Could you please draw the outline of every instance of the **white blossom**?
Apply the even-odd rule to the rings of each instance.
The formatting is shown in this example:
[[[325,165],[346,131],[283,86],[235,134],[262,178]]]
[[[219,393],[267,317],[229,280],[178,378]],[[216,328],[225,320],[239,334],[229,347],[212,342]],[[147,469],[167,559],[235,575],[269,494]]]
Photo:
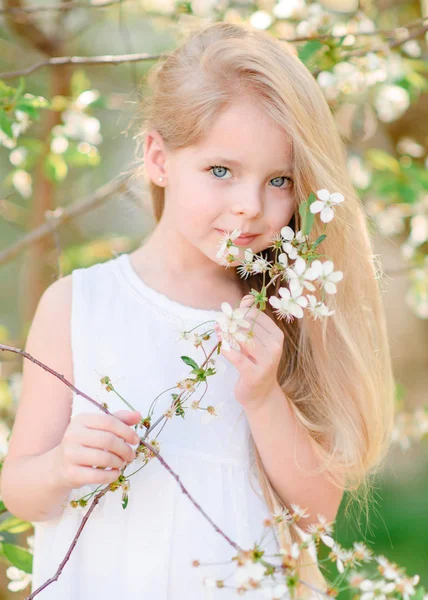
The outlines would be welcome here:
[[[296,234],[291,227],[286,226],[281,229],[281,236],[285,241],[282,246],[285,253],[293,260],[297,258],[299,248],[307,241],[307,236],[304,236],[300,230]]]
[[[241,235],[241,230],[235,229],[232,233],[227,231],[223,233],[220,239],[218,250],[216,256],[223,265],[226,266],[230,263],[226,258],[231,255],[236,257],[239,253],[239,248],[229,243],[232,242]]]
[[[266,259],[262,257],[257,257],[252,264],[252,272],[255,273],[264,273],[268,270],[271,265]]]
[[[308,13],[306,4],[305,0],[281,0],[273,7],[272,11],[275,17],[279,19],[294,19],[299,21],[305,18]]]
[[[216,321],[220,327],[222,344],[226,350],[230,350],[231,347],[239,351],[239,344],[236,342],[243,342],[247,340],[247,334],[241,331],[242,328],[247,329],[251,327],[251,323],[243,318],[248,311],[248,307],[241,307],[234,310],[228,302],[223,302],[221,306],[222,314],[218,316]]]
[[[289,322],[293,321],[294,317],[299,318],[303,318],[303,308],[307,306],[308,301],[304,296],[300,296],[294,289],[292,293],[288,288],[280,287],[278,291],[281,298],[272,295],[269,299],[269,303],[273,306],[277,314],[280,319],[285,318]]]
[[[243,566],[238,567],[235,573],[235,579],[238,583],[242,584],[246,584],[252,582],[260,582],[263,578],[266,568],[262,564],[258,562],[254,563],[249,561]]]
[[[210,405],[206,409],[205,411],[204,409],[201,418],[202,425],[203,424],[207,424],[213,420],[215,418],[219,416],[221,410],[224,405],[224,402],[220,402],[215,406]]]
[[[408,40],[408,41],[404,43],[401,47],[404,52],[410,56],[414,58],[420,57],[421,55],[421,48],[419,44],[416,40]]]
[[[384,122],[390,122],[394,121],[404,114],[410,105],[410,97],[408,91],[402,87],[397,85],[383,85],[375,98],[374,105],[380,120]]]
[[[6,573],[7,577],[11,580],[8,584],[8,589],[13,592],[21,591],[27,587],[31,583],[32,579],[32,575],[25,572],[21,570],[14,566],[7,567]]]
[[[290,290],[297,295],[301,295],[305,287],[310,291],[316,291],[315,287],[311,282],[318,278],[318,271],[308,266],[305,260],[301,257],[297,257],[292,267],[286,269],[286,273],[289,280]]]
[[[250,19],[250,23],[254,28],[263,30],[269,28],[273,20],[271,15],[266,11],[262,10],[258,10],[251,14]]]
[[[308,309],[312,314],[315,321],[319,317],[330,316],[336,312],[328,308],[323,302],[318,300],[315,296],[311,295],[307,295],[308,303]]]
[[[290,598],[287,586],[281,583],[274,586],[266,588],[266,587],[262,589],[263,596],[269,600],[280,600],[283,598]]]
[[[316,275],[317,280],[322,286],[326,293],[331,294],[335,294],[337,291],[336,283],[343,279],[343,273],[340,271],[334,271],[334,263],[331,261],[326,261],[322,264],[320,260],[316,260],[312,262],[311,268]]]
[[[389,562],[385,557],[381,555],[376,557],[376,561],[378,562],[379,566],[379,570],[384,578],[388,579],[393,580],[400,576],[399,570],[398,570],[396,565]]]
[[[341,193],[337,192],[331,193],[326,189],[322,188],[316,192],[318,199],[311,204],[310,209],[312,214],[321,213],[320,216],[322,222],[326,223],[330,222],[334,217],[334,210],[337,206],[339,204],[344,201],[344,197]]]
[[[25,198],[29,198],[32,194],[32,176],[26,170],[18,169],[13,172],[12,177],[12,183],[16,190]]]
[[[395,590],[395,583],[388,583],[383,580],[374,581],[366,579],[360,583],[359,587],[364,593],[361,595],[360,600],[372,600],[376,597],[376,600],[385,600],[388,594],[389,594]]]

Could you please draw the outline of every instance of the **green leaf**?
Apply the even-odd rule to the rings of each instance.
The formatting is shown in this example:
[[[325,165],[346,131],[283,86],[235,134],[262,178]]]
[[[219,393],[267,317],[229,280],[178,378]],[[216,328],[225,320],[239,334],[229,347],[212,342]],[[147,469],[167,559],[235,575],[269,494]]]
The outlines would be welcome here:
[[[373,167],[374,168],[379,170],[388,171],[398,174],[401,170],[399,162],[393,156],[382,150],[373,148],[367,151],[365,155],[366,158]]]
[[[302,232],[304,230],[306,226],[307,216],[307,211],[308,203],[309,202],[305,201],[300,204],[299,209],[299,214],[301,218],[301,228]]]
[[[199,369],[199,367],[197,363],[192,359],[189,357],[185,356],[181,356],[181,358],[185,364],[192,367],[194,369]]]
[[[298,56],[300,60],[306,64],[323,46],[323,43],[318,40],[310,40],[300,47],[298,51]]]
[[[33,555],[27,550],[19,546],[3,542],[2,547],[2,553],[14,566],[23,571],[30,574],[32,573],[33,563]]]
[[[425,596],[425,590],[424,586],[420,586],[416,591],[414,595],[412,595],[412,600],[423,600],[423,599]]]
[[[13,131],[12,130],[12,122],[9,118],[7,114],[2,110],[0,110],[0,128],[9,138],[14,139]]]
[[[29,529],[32,527],[32,524],[26,521],[24,521],[14,516],[11,516],[3,521],[0,525],[0,531],[7,531],[11,533],[20,533]]]
[[[308,198],[307,203],[308,201],[308,206],[310,207],[314,201],[315,202],[317,200],[317,196],[312,192],[311,192]]]
[[[309,207],[312,203],[316,197],[311,193],[307,201],[302,202],[299,207],[299,213],[301,217],[301,230],[303,235],[309,235],[313,225],[315,219],[315,215],[309,211]]]
[[[326,234],[322,234],[322,235],[318,237],[312,245],[312,248],[315,248],[327,237]]]
[[[59,155],[49,153],[46,157],[43,165],[44,171],[49,180],[55,183],[63,181],[67,175],[68,171],[68,167],[63,158]]]

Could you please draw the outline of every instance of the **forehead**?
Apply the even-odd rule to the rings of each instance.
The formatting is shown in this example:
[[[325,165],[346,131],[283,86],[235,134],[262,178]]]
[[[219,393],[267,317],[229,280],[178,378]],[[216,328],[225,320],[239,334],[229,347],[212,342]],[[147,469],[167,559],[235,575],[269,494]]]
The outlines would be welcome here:
[[[207,136],[197,144],[188,147],[189,152],[196,158],[210,158],[221,157],[230,158],[229,163],[235,162],[251,168],[269,169],[291,166],[292,141],[284,130],[261,107],[250,101],[244,100],[232,104],[215,120]]]

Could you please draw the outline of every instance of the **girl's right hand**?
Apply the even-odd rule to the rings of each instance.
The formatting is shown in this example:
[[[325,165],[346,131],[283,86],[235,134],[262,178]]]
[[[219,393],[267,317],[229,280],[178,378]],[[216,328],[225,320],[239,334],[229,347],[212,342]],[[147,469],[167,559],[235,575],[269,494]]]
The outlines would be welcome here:
[[[57,449],[54,478],[60,485],[65,487],[76,488],[92,484],[104,484],[111,483],[117,479],[122,469],[135,458],[135,451],[129,446],[138,444],[140,438],[130,426],[137,424],[142,418],[140,412],[121,410],[112,415],[88,413],[80,413],[72,418]],[[111,470],[104,469],[111,466]],[[103,468],[92,468],[94,466]]]

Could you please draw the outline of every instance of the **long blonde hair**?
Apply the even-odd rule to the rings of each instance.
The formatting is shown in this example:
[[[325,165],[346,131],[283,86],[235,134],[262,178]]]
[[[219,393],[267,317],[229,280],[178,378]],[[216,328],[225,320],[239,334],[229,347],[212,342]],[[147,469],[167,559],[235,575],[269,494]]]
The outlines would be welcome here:
[[[363,209],[352,185],[346,166],[346,149],[324,96],[309,71],[299,59],[291,46],[264,32],[246,26],[220,22],[202,27],[190,35],[181,46],[171,52],[166,52],[149,73],[148,82],[137,118],[142,115],[141,124],[136,135],[138,168],[133,172],[137,177],[144,168],[139,155],[147,130],[156,129],[169,149],[174,150],[197,143],[207,135],[215,119],[238,97],[244,95],[253,98],[291,139],[296,209],[291,223],[296,230],[300,229],[299,205],[311,192],[321,188],[341,192],[346,199],[329,225],[322,250],[345,275],[337,294],[329,297],[329,307],[335,310],[334,316],[316,320],[306,318],[290,323],[276,319],[269,304],[266,310],[286,335],[278,375],[278,380],[299,422],[309,432],[311,441],[322,463],[317,473],[324,472],[333,484],[345,489],[367,509],[370,478],[382,465],[390,445],[394,414],[394,386],[387,334],[378,279],[379,274],[374,261]],[[272,512],[285,508],[270,482],[253,439],[252,448],[256,471],[266,501]],[[296,571],[303,581],[326,591],[326,581],[308,551],[303,550]],[[294,541],[301,541],[298,526],[279,523],[278,529],[281,545],[286,549]],[[150,182],[150,191],[156,222],[160,219],[164,204],[164,188]],[[261,289],[262,275],[252,275],[242,282],[245,287]],[[322,233],[318,217],[312,231],[314,238]],[[299,586],[299,595],[306,596],[310,587]],[[273,251],[268,249],[264,254],[273,259]]]

